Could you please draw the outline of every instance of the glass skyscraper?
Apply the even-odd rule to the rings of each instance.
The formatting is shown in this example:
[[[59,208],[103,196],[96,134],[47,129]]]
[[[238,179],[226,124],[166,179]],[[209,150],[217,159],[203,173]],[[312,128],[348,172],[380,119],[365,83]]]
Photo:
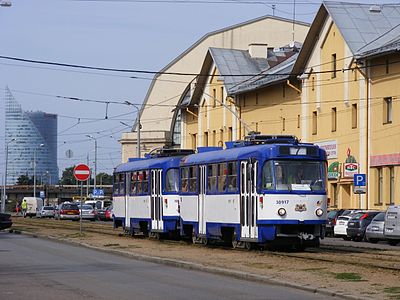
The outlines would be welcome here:
[[[36,151],[36,177],[38,182],[42,181],[45,183],[54,184],[58,183],[57,150],[57,115],[39,111],[35,112],[26,112],[22,110],[20,105],[15,99],[8,88],[6,88],[5,103],[5,142],[8,143],[8,160],[7,183],[9,185],[16,184],[18,178],[22,175],[27,175],[32,178],[34,171],[34,157]],[[9,143],[13,138],[15,141]]]

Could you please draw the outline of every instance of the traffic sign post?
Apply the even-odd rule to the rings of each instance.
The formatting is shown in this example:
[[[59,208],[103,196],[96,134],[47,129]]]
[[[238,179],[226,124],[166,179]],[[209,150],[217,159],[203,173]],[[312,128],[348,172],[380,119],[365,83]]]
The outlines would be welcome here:
[[[77,180],[81,182],[81,186],[80,205],[80,236],[82,236],[82,217],[83,197],[83,182],[87,180],[90,176],[90,169],[88,165],[84,164],[77,164],[74,169],[73,174],[76,179]]]

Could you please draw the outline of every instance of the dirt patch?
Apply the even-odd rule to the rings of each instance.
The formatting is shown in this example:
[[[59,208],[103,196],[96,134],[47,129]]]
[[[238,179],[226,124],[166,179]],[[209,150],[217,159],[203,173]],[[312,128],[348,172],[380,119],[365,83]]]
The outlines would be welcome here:
[[[162,241],[144,238],[134,238],[122,235],[120,228],[107,234],[89,232],[80,237],[79,230],[66,229],[71,222],[60,221],[64,228],[48,228],[42,224],[40,226],[30,225],[21,218],[14,218],[14,224],[13,228],[36,233],[64,240],[77,241],[106,249],[111,249],[138,254],[191,262],[206,266],[217,267],[266,276],[282,282],[288,282],[320,289],[327,289],[331,291],[362,298],[375,299],[400,299],[400,291],[399,282],[400,270],[391,270],[357,265],[339,261],[334,263],[328,261],[286,256],[286,252],[262,251],[254,250],[250,251],[230,249],[216,246],[208,247],[181,242],[167,241]],[[326,254],[315,253],[315,258],[322,257],[326,259]],[[86,223],[84,227],[88,228],[90,224]],[[400,255],[400,250],[394,252]],[[346,257],[345,252],[342,257]]]

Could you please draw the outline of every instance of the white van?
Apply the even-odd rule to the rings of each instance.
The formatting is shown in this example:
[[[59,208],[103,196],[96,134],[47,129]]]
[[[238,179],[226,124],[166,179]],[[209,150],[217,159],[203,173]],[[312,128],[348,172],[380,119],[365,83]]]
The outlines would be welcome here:
[[[85,204],[92,205],[94,209],[100,210],[101,209],[105,209],[112,204],[112,201],[108,199],[106,200],[89,200],[85,201]]]
[[[24,197],[22,201],[26,200],[27,203],[27,207],[26,216],[32,217],[37,215],[37,212],[41,210],[43,206],[43,199],[42,199],[38,197]]]
[[[391,206],[387,209],[385,217],[384,233],[385,237],[390,245],[398,245],[396,244],[400,242],[400,206],[398,205],[396,206]]]

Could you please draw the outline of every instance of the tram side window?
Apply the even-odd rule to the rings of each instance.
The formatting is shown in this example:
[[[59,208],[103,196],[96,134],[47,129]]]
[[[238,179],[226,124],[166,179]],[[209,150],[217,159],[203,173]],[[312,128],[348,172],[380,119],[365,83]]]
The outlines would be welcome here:
[[[143,177],[143,171],[139,171],[138,173],[137,171],[137,194],[139,195],[143,193],[142,189]]]
[[[189,168],[189,191],[192,192],[196,192],[197,190],[197,167],[195,166],[193,166]]]
[[[123,194],[123,188],[120,192],[120,183],[122,179],[123,181],[123,175],[125,174],[115,174],[114,177],[113,190],[114,188],[113,193],[114,195],[118,195]]]
[[[126,174],[122,173],[120,174],[119,175],[119,192],[117,192],[121,195],[125,195],[125,190],[124,179],[124,175]]]
[[[217,189],[217,176],[218,164],[212,164],[207,166],[207,187],[208,192],[215,192]]]
[[[143,192],[144,194],[148,194],[149,192],[149,172],[150,171],[147,170],[143,171],[143,175],[142,186]]]
[[[224,192],[226,188],[226,186],[227,180],[226,182],[227,176],[227,164],[225,163],[220,163],[218,166],[218,192]]]
[[[132,172],[131,175],[131,183],[130,188],[131,186],[130,194],[132,195],[136,195],[137,193],[137,172]]]
[[[188,190],[189,180],[189,167],[186,167],[181,169],[181,192],[183,192],[184,193],[190,191]]]
[[[234,162],[229,162],[227,166],[228,167],[227,172],[227,176],[228,192],[229,192],[237,191],[237,164]]]
[[[179,170],[177,169],[169,169],[166,174],[165,188],[166,192],[178,192],[178,182]]]

